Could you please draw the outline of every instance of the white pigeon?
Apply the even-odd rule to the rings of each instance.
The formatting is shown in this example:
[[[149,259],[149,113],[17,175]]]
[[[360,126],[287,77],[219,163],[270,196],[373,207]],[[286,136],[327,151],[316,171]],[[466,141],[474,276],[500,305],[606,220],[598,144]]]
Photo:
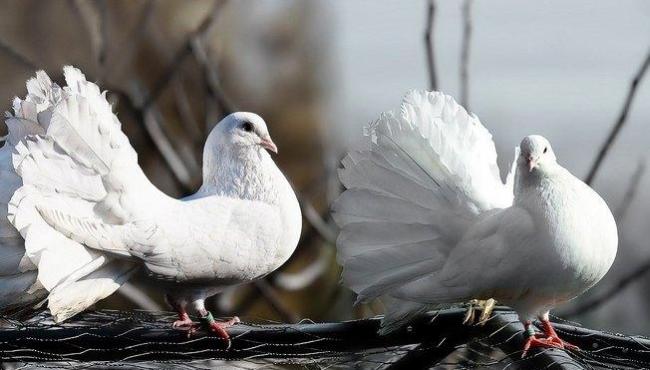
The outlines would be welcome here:
[[[25,99],[15,99],[12,113],[5,114],[9,134],[0,152],[0,178],[2,211],[11,223],[0,222],[0,307],[7,309],[47,299],[49,308],[56,321],[65,320],[111,294],[137,270],[142,268],[165,291],[167,299],[180,315],[176,325],[190,329],[192,324],[186,310],[190,303],[218,335],[228,337],[224,327],[231,323],[216,323],[204,306],[204,299],[230,286],[253,281],[277,269],[289,258],[298,243],[301,227],[301,212],[293,189],[266,150],[277,152],[263,119],[253,113],[235,112],[218,123],[207,139],[203,155],[203,184],[197,193],[180,200],[169,197],[152,185],[138,165],[136,155],[103,93],[76,68],[64,67],[66,87],[60,88],[42,70],[27,82],[28,93]]]
[[[405,96],[399,112],[386,112],[366,129],[368,149],[348,153],[339,177],[347,189],[334,205],[334,218],[342,229],[338,239],[338,258],[343,267],[343,282],[358,294],[359,302],[379,298],[387,305],[382,331],[387,332],[401,326],[414,315],[440,304],[462,303],[474,299],[494,299],[515,308],[529,335],[524,352],[535,346],[575,348],[559,338],[547,320],[550,309],[579,295],[598,282],[612,265],[617,251],[617,228],[609,208],[597,193],[557,163],[553,150],[546,138],[536,135],[525,137],[516,151],[515,161],[504,185],[496,163],[496,150],[490,134],[474,115],[470,115],[450,97],[438,92],[412,91]],[[531,322],[536,316],[542,321],[544,334],[535,335]]]

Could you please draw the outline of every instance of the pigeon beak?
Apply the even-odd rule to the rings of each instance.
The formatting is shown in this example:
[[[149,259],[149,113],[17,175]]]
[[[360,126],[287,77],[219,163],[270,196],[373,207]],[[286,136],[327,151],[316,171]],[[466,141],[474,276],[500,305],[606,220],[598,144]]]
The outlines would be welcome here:
[[[537,159],[536,159],[531,156],[530,156],[528,157],[527,158],[527,165],[530,173],[533,169],[538,167]]]
[[[264,148],[277,154],[278,152],[277,146],[275,144],[269,136],[267,136],[261,140],[260,145]]]

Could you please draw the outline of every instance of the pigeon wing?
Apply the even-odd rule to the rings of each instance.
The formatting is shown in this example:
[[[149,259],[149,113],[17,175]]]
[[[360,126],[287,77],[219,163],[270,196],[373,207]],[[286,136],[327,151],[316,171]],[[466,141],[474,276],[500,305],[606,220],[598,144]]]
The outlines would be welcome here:
[[[28,96],[14,101],[14,113],[7,116],[6,122],[10,132],[8,141],[5,145],[12,153],[10,163],[3,162],[2,175],[19,177],[19,185],[14,187],[7,205],[7,218],[24,239],[24,256],[21,260],[20,270],[37,271],[37,281],[24,295],[40,287],[49,292],[72,277],[88,280],[90,276],[115,277],[114,283],[123,281],[124,269],[102,268],[110,264],[119,253],[104,256],[102,252],[87,247],[83,243],[93,231],[92,227],[128,224],[131,219],[136,218],[138,209],[146,209],[149,204],[169,201],[146,178],[137,164],[137,155],[120,128],[120,124],[105,97],[96,85],[88,81],[78,69],[65,66],[64,74],[67,85],[62,88],[52,82],[44,72],[38,72],[36,77],[27,82]],[[75,309],[79,311],[110,293],[99,288],[96,295],[86,292]],[[59,221],[72,222],[83,220],[78,229],[80,234],[64,233]],[[70,312],[57,316],[57,305],[50,307],[56,317],[69,317]],[[117,288],[119,284],[106,284],[110,289]],[[122,267],[126,268],[131,262],[125,261]],[[100,270],[105,273],[91,275]],[[138,189],[136,194],[128,189]],[[1,305],[12,304],[8,300]],[[4,168],[8,164],[14,169]]]
[[[507,207],[512,204],[513,192],[501,180],[496,162],[496,151],[490,134],[481,124],[477,117],[468,113],[450,97],[438,92],[412,91],[404,98],[399,112],[384,112],[378,120],[367,127],[366,133],[369,149],[350,153],[343,161],[340,178],[347,189],[334,204],[334,218],[342,229],[337,242],[339,262],[343,265],[343,281],[363,299],[369,299],[386,294],[397,287],[441,268],[448,255],[477,217],[488,210]]]

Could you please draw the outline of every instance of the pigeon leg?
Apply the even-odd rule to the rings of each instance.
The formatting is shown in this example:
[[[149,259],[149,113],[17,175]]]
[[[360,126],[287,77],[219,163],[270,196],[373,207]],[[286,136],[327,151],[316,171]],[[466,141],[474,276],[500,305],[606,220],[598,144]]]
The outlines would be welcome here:
[[[560,338],[554,329],[550,322],[548,312],[543,315],[540,318],[542,326],[542,330],[546,336],[546,339],[552,342],[561,348],[569,350],[576,351],[580,350],[578,346],[572,344],[565,341]]]
[[[477,305],[479,301],[475,299],[472,299],[468,304],[467,310],[462,323],[464,325],[473,325],[475,320],[476,312],[476,305]]]
[[[239,323],[240,319],[236,316],[224,322],[219,322],[214,319],[210,311],[206,310],[204,306],[204,302],[202,300],[198,301],[195,301],[194,304],[201,317],[202,322],[214,333],[221,338],[227,341],[227,349],[231,348],[231,341],[230,336],[226,330],[228,328]]]
[[[172,325],[173,329],[174,328],[193,331],[195,324],[191,319],[185,310],[180,310],[178,314],[179,319],[175,321]]]
[[[577,346],[566,342],[560,339],[548,320],[548,316],[545,315],[546,320],[540,318],[542,321],[542,325],[543,333],[535,333],[531,320],[524,321],[525,330],[528,337],[525,343],[522,354],[522,358],[525,358],[530,350],[534,348],[554,348],[568,350],[580,350]]]
[[[488,321],[496,304],[496,300],[492,298],[489,299],[483,302],[482,308],[482,312],[478,320],[478,324],[482,326]]]
[[[178,315],[178,319],[171,326],[176,329],[187,330],[190,335],[195,329],[195,323],[191,319],[188,314],[186,310],[186,305],[181,301],[177,300],[173,298],[169,295],[165,295],[166,300],[171,307],[176,311]]]
[[[487,321],[490,317],[493,310],[497,302],[491,298],[487,300],[482,300],[474,299],[468,302],[467,310],[463,320],[463,325],[479,325],[483,326]],[[477,309],[481,311],[480,317],[476,320],[476,313]]]

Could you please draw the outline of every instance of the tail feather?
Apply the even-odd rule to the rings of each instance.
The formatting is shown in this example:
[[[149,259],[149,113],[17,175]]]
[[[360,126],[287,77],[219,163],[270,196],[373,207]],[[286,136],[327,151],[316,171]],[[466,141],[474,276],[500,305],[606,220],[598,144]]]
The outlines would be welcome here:
[[[406,202],[402,199],[387,194],[383,194],[372,190],[359,189],[351,188],[342,194],[333,207],[333,217],[338,224],[348,224],[362,222],[400,222],[427,225],[431,223],[433,216],[430,210],[417,204]]]
[[[9,144],[14,146],[18,144],[21,140],[28,136],[43,135],[45,132],[44,128],[39,125],[35,122],[27,119],[15,117],[10,117],[5,122],[9,131],[7,140]]]
[[[104,260],[92,267],[92,271],[88,274],[83,273],[76,276],[80,276],[58,285],[50,291],[48,299],[48,307],[53,314],[56,322],[61,322],[81,312],[98,301],[110,295],[131,277],[138,269],[136,265],[117,260]]]
[[[360,158],[354,162],[353,167],[343,169],[340,173],[340,178],[345,187],[349,189],[359,189],[370,190],[379,193],[393,196],[411,204],[415,204],[430,208],[438,206],[438,203],[431,188],[424,187],[411,178],[403,176],[402,174],[394,169],[388,168],[374,161],[369,154],[358,153]]]
[[[57,209],[71,220],[121,221],[125,213],[118,198],[108,196],[119,191],[119,183],[112,168],[137,168],[137,157],[104,95],[95,84],[88,82],[80,71],[72,67],[64,67],[64,74],[67,84],[64,88],[58,87],[42,70],[27,82],[28,93],[24,99],[14,98],[12,114],[7,115],[8,137],[0,151],[0,183],[7,191],[0,190],[0,203],[10,224],[0,223],[0,257],[6,256],[8,261],[0,263],[0,287],[4,281],[25,283],[12,285],[15,295],[0,296],[0,307],[8,307],[35,292],[46,292],[49,296],[52,315],[64,319],[112,293],[129,276],[133,266],[131,262],[119,260],[87,247],[51,226],[41,212],[43,205]],[[74,296],[70,287],[77,283],[85,290],[81,296]],[[16,244],[16,236],[25,238],[24,245]],[[68,303],[73,305],[73,309],[64,307]]]
[[[342,229],[337,241],[339,262],[343,267],[343,282],[357,293],[359,300],[378,298],[389,301],[385,330],[392,330],[394,322],[400,323],[412,315],[431,306],[416,302],[408,302],[392,295],[405,285],[422,280],[435,281],[437,272],[442,268],[450,252],[481,213],[491,209],[510,206],[513,197],[511,185],[505,185],[501,180],[496,162],[496,151],[490,135],[475,116],[469,114],[449,96],[435,92],[412,91],[405,97],[398,113],[385,112],[365,129],[369,149],[349,153],[342,162],[343,166],[339,173],[341,181],[347,189],[334,204],[333,211],[335,220]]]
[[[420,304],[415,302],[405,301],[390,297],[383,297],[381,300],[385,308],[384,316],[379,333],[385,335],[390,333],[402,327],[418,315],[426,312],[433,308],[432,306]]]

